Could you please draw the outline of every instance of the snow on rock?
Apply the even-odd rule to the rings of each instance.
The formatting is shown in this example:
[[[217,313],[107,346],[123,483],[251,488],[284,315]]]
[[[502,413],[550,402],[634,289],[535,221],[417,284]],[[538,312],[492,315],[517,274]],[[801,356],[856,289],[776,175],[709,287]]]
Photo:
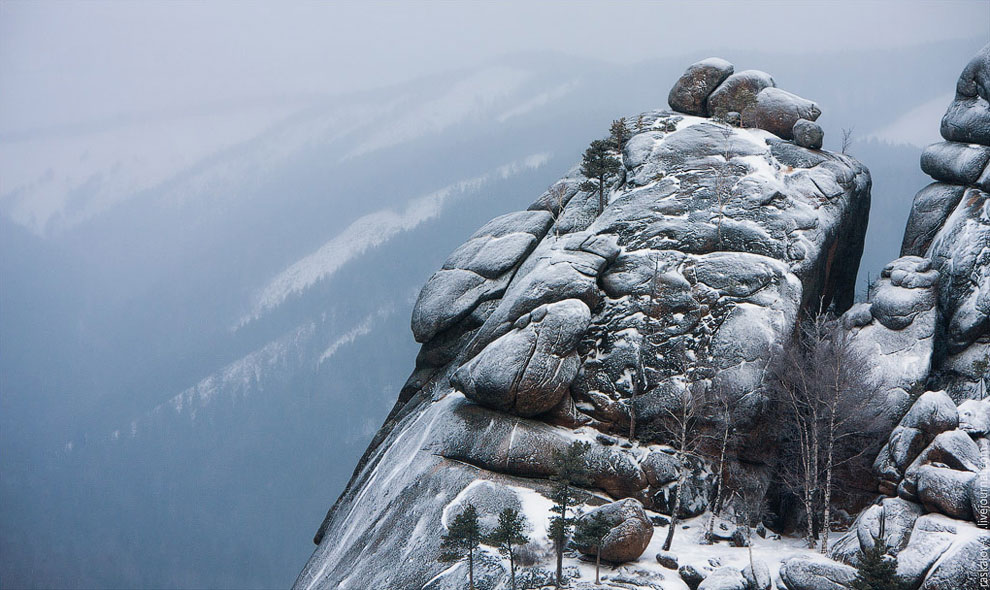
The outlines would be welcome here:
[[[840,311],[850,308],[869,206],[870,177],[866,168],[848,156],[799,147],[762,129],[740,128],[700,117],[654,110],[630,119],[641,123],[618,155],[623,169],[604,186],[607,205],[599,215],[597,191],[582,190],[583,177],[575,167],[528,210],[496,218],[454,252],[421,293],[411,325],[423,347],[397,403],[316,535],[317,549],[295,583],[297,588],[446,588],[464,569],[436,562],[444,523],[470,498],[491,492],[484,519],[504,505],[520,505],[532,528],[526,575],[538,578],[553,565],[546,530],[555,455],[577,440],[591,445],[584,459],[589,481],[581,490],[582,511],[607,504],[635,508],[636,548],[616,558],[630,563],[602,577],[612,586],[682,588],[684,583],[654,560],[666,535],[653,534],[653,518],[672,511],[681,475],[681,516],[672,550],[683,564],[705,573],[729,565],[744,582],[750,548],[700,544],[705,512],[714,489],[713,469],[705,460],[680,458],[659,426],[679,400],[705,389],[717,373],[732,395],[732,411],[746,423],[728,459],[745,485],[764,492],[775,451],[760,423],[765,404],[759,387],[774,351],[789,342],[800,315],[830,304]],[[713,92],[707,105],[757,105],[759,91],[774,86],[768,75],[751,71],[726,77],[699,73]],[[753,538],[751,550],[768,568],[749,572],[762,585],[786,557],[812,555],[799,541]],[[262,300],[276,302],[326,274],[327,264],[288,273]],[[570,553],[565,562],[576,585],[593,579],[593,565]],[[804,119],[817,116],[803,100],[787,95]],[[506,583],[492,567],[492,588]],[[632,415],[636,417],[636,440],[628,440]]]

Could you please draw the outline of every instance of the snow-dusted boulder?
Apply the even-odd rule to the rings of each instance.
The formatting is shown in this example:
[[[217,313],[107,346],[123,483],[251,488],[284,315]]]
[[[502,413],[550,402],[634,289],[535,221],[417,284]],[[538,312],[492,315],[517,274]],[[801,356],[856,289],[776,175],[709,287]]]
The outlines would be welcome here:
[[[708,97],[708,111],[711,116],[723,118],[730,112],[742,113],[746,108],[755,104],[759,93],[764,89],[777,86],[772,77],[767,73],[756,70],[746,70],[729,75]]]
[[[601,558],[607,562],[622,563],[637,560],[647,548],[653,535],[653,525],[640,502],[631,497],[596,508],[581,515],[578,519],[578,527],[582,520],[600,516],[610,523],[611,529],[602,542]],[[589,555],[595,555],[595,550],[591,547],[577,546],[578,550]]]
[[[815,121],[820,115],[821,111],[816,103],[775,87],[763,88],[757,95],[755,103],[743,108],[740,112],[742,126],[764,129],[784,139],[794,139],[793,129],[799,120]]]
[[[958,79],[955,97],[941,121],[941,134],[946,140],[967,143],[976,143],[990,146],[990,44],[988,44],[969,62]]]
[[[705,577],[698,587],[698,590],[747,590],[747,580],[739,569],[731,566],[724,566],[716,569],[711,573]]]
[[[691,65],[671,89],[668,98],[668,104],[673,110],[691,115],[708,116],[707,100],[709,95],[728,77],[733,73],[734,69],[732,64],[720,58],[709,58]]]
[[[792,558],[782,564],[779,571],[780,577],[788,590],[848,590],[855,576],[855,570],[850,566],[830,561],[802,558]]]
[[[820,125],[807,119],[802,118],[797,120],[792,127],[792,133],[795,143],[799,146],[815,150],[822,149],[824,133]]]

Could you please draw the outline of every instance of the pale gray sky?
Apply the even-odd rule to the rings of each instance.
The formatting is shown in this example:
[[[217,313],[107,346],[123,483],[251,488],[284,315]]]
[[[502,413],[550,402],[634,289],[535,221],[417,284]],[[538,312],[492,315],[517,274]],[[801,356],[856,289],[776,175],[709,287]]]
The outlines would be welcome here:
[[[701,49],[744,49],[799,53],[879,46],[894,46],[987,35],[990,5],[986,0],[922,2],[895,1],[815,2],[752,1],[748,2],[326,2],[24,2],[0,1],[0,134],[7,136],[46,131],[58,134],[75,125],[96,125],[176,111],[313,93],[338,93],[384,85],[452,68],[470,66],[506,53],[547,50],[614,61],[635,61],[658,56],[694,53]]]

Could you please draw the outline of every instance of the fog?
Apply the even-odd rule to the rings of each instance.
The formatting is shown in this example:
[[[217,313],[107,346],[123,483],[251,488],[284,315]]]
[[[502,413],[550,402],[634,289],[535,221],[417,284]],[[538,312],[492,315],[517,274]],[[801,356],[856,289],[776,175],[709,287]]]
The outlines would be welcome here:
[[[929,182],[917,166],[922,147],[938,139],[938,123],[963,64],[990,38],[990,2],[519,3],[196,3],[4,2],[0,4],[0,587],[286,587],[314,549],[310,540],[413,368],[416,351],[408,320],[418,288],[453,248],[491,217],[526,207],[545,187],[572,167],[589,141],[606,134],[611,119],[665,106],[668,88],[687,64],[713,54],[773,74],[781,86],[821,103],[826,148],[837,148],[842,129],[854,129],[852,152],[873,171],[873,205],[859,289],[897,254],[912,194]]]

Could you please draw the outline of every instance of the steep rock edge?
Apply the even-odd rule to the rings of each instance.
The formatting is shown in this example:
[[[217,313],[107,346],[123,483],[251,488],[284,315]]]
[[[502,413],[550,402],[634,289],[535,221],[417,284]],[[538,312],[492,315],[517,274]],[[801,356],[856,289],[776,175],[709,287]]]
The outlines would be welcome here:
[[[424,345],[396,405],[316,536],[319,546],[295,583],[297,587],[424,587],[447,569],[436,561],[442,526],[452,505],[480,481],[523,504],[547,503],[539,494],[552,472],[552,452],[577,439],[591,442],[589,505],[633,497],[649,508],[668,512],[672,477],[660,467],[673,461],[666,447],[653,443],[614,444],[628,426],[633,359],[643,357],[645,388],[633,407],[645,425],[683,392],[705,384],[715,372],[722,373],[734,399],[734,411],[749,418],[749,443],[732,450],[738,476],[762,493],[767,486],[766,452],[758,386],[773,349],[788,340],[800,315],[821,305],[849,308],[868,218],[870,178],[866,168],[848,156],[803,148],[758,128],[742,128],[704,118],[656,110],[631,119],[638,128],[622,149],[620,174],[606,186],[608,205],[599,215],[597,193],[581,189],[584,178],[576,168],[525,211],[496,218],[455,251],[424,288],[413,315],[413,332]],[[782,130],[818,114],[811,101],[774,93],[762,101],[756,99],[774,84],[767,74],[750,71],[725,77],[712,91],[724,120]],[[693,515],[705,510],[711,478],[704,465],[695,465],[683,511]],[[645,308],[659,299],[660,313],[648,320]],[[659,297],[649,297],[651,284],[659,284]]]

